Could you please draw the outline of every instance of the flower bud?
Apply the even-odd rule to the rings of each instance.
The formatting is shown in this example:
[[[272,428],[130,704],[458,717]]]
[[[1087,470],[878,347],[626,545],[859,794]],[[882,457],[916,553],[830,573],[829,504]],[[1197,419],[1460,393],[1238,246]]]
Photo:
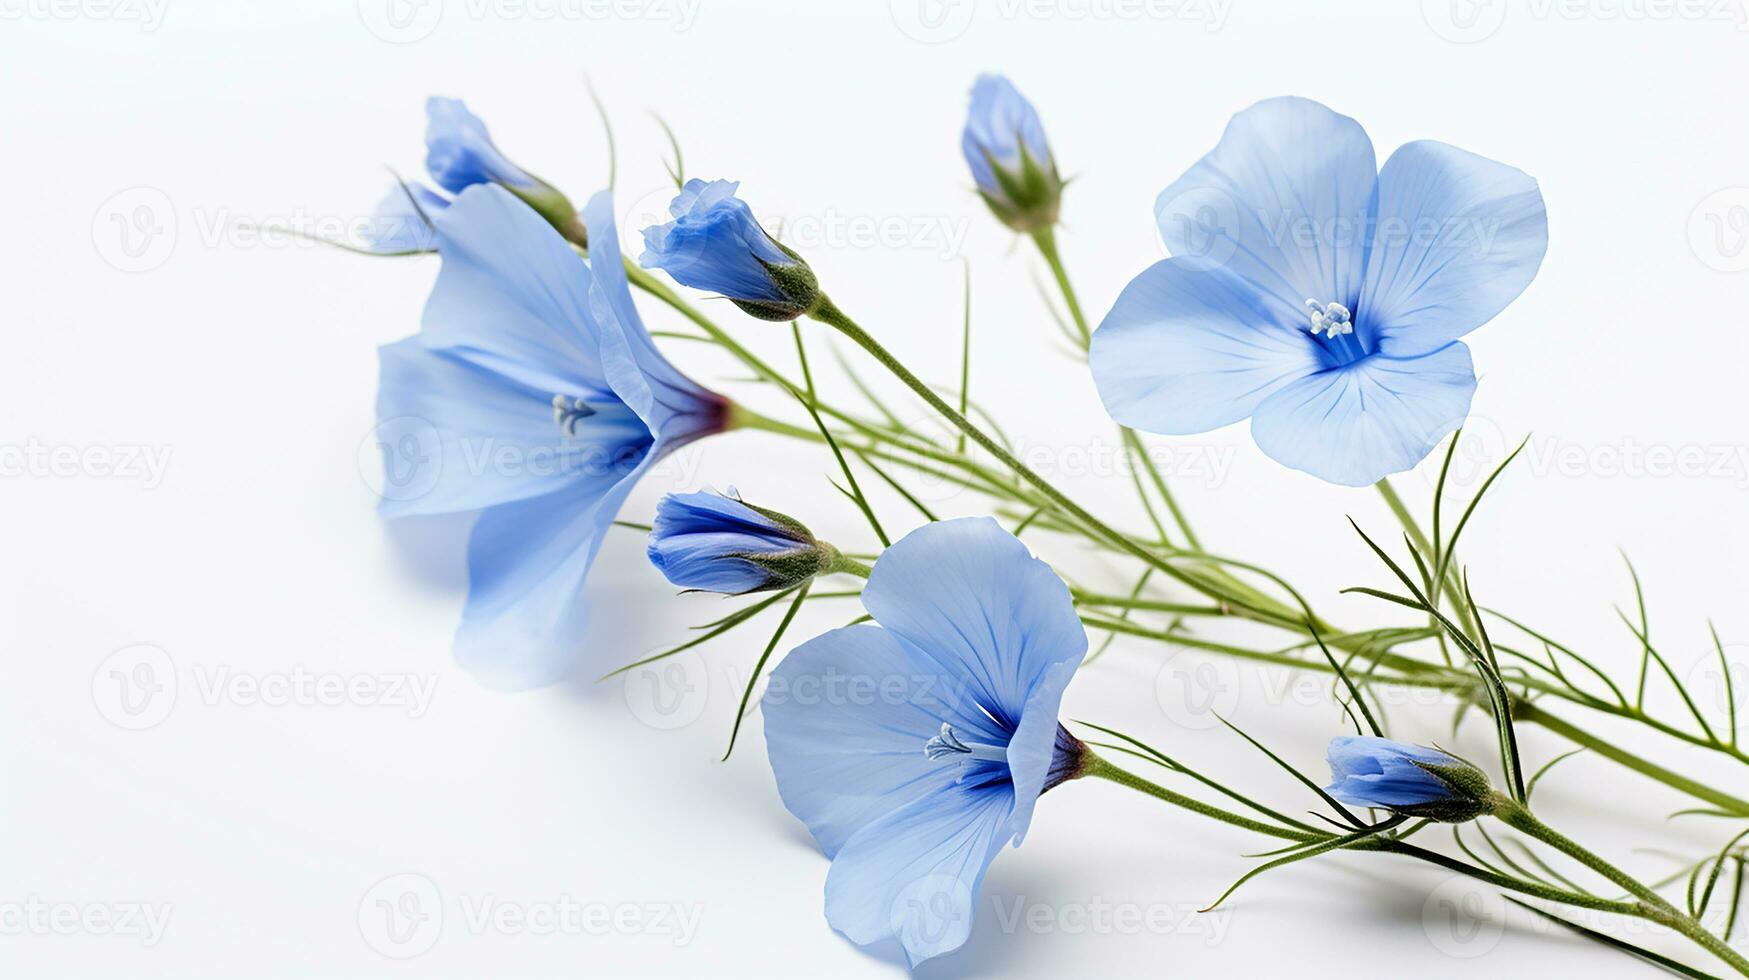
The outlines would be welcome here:
[[[571,241],[586,248],[586,233],[573,204],[557,189],[513,163],[494,144],[482,120],[470,112],[461,100],[433,96],[427,103],[428,124],[425,137],[427,148],[426,166],[433,180],[450,193],[457,194],[469,186],[486,183],[497,183],[525,202]]]
[[[723,180],[709,181],[690,179],[670,204],[671,222],[642,229],[646,248],[639,261],[644,268],[661,268],[683,285],[720,294],[751,315],[765,320],[782,321],[798,319],[816,309],[823,299],[813,272],[799,255],[777,242],[758,223],[747,204],[734,196],[739,182]]]
[[[818,541],[804,525],[785,515],[747,504],[736,497],[706,491],[668,495],[659,503],[648,545],[649,558],[671,583],[689,589],[736,594],[787,589],[833,569],[841,555],[831,545]]]
[[[986,73],[978,78],[971,92],[971,104],[962,136],[962,150],[981,196],[998,219],[1017,232],[1031,233],[1056,223],[1063,185],[1036,111],[1005,77]]]
[[[1477,767],[1440,750],[1375,737],[1343,736],[1331,740],[1327,754],[1334,781],[1326,790],[1336,799],[1350,805],[1382,808],[1401,815],[1450,823],[1464,823],[1494,809],[1494,799],[1487,776]]]

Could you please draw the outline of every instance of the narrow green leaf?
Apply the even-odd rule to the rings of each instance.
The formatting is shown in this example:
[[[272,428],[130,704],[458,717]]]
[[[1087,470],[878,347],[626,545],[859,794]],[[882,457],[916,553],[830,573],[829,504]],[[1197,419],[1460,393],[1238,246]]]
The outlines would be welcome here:
[[[737,711],[728,746],[722,761],[729,759],[736,742],[752,693],[769,658],[802,605],[810,585],[803,584],[757,661],[750,674]]]

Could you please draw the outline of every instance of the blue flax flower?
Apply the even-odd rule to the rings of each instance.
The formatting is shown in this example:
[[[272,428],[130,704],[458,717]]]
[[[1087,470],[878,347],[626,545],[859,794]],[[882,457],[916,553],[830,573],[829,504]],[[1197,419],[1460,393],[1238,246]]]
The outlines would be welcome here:
[[[1440,750],[1369,736],[1341,736],[1331,740],[1327,754],[1334,781],[1326,790],[1340,802],[1358,806],[1383,808],[1399,813],[1449,822],[1464,822],[1487,810],[1489,793],[1486,775],[1468,763]]]
[[[1531,282],[1547,247],[1546,213],[1536,180],[1516,169],[1433,140],[1405,143],[1378,170],[1371,142],[1359,123],[1308,99],[1276,97],[1235,115],[1217,147],[1159,196],[1155,214],[1173,257],[1150,267],[1127,286],[1095,335],[1090,356],[1094,377],[1109,414],[1126,425],[1163,434],[1202,433],[1249,417],[1257,446],[1277,461],[1333,483],[1360,486],[1414,466],[1465,419],[1476,382],[1469,351],[1458,339],[1493,318]]]
[[[688,181],[669,206],[673,221],[641,230],[646,247],[639,261],[644,268],[661,268],[683,285],[721,294],[755,317],[773,320],[791,320],[810,312],[819,302],[817,283],[808,265],[765,232],[746,203],[735,196],[739,183],[726,180],[705,181],[695,178]]]
[[[666,495],[658,506],[649,539],[648,557],[670,582],[683,588],[737,594],[791,587],[830,569],[839,554],[830,545],[819,542],[805,526],[786,515],[747,504],[738,498],[707,491]]]
[[[655,348],[633,306],[618,253],[609,251],[587,265],[545,221],[503,188],[487,184],[467,189],[432,219],[442,264],[418,335],[381,348],[378,416],[391,481],[381,508],[386,517],[480,511],[468,547],[469,592],[455,646],[459,662],[491,687],[525,688],[557,680],[578,653],[585,623],[579,593],[604,534],[635,483],[658,460],[681,445],[725,428],[729,403],[682,376]],[[615,243],[610,196],[604,191],[590,202],[584,216],[602,242]]]
[[[877,561],[861,598],[875,622],[834,630],[797,647],[774,672],[763,705],[769,756],[784,805],[806,825],[831,863],[825,894],[827,922],[859,945],[896,937],[912,964],[957,949],[969,935],[975,902],[988,864],[1007,842],[1021,842],[1041,792],[1080,773],[1082,746],[1057,722],[1060,700],[1086,650],[1086,638],[1064,583],[1016,539],[987,517],[928,524],[893,545]]]
[[[1005,76],[983,73],[972,88],[970,106],[962,134],[962,151],[981,196],[998,218],[1015,230],[1025,232],[1053,224],[1057,218],[1062,184],[1037,112]]]

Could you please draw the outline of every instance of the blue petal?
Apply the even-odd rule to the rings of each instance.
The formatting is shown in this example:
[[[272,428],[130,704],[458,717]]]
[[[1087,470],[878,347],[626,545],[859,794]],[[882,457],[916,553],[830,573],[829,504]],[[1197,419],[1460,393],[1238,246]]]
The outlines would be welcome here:
[[[781,250],[759,224],[746,203],[734,196],[739,184],[725,180],[706,182],[696,178],[689,181],[671,204],[672,222],[642,229],[646,247],[638,262],[645,268],[661,268],[681,284],[744,301],[783,303],[787,300],[764,265],[794,265],[796,261]]]
[[[767,750],[781,798],[789,811],[806,824],[825,855],[833,858],[851,836],[877,819],[921,799],[945,792],[959,776],[959,766],[927,760],[923,748],[945,721],[971,726],[976,708],[960,704],[954,677],[879,626],[861,624],[827,632],[794,649],[773,673],[762,702]]]
[[[421,336],[429,347],[446,351],[535,389],[553,394],[590,394],[616,397],[601,365],[602,334],[588,303],[589,272],[582,260],[545,220],[507,191],[493,184],[467,188],[435,221],[442,267],[424,313]]]
[[[1416,763],[1435,765],[1455,765],[1459,761],[1441,751],[1377,737],[1345,736],[1331,740],[1327,754],[1334,781],[1328,790],[1342,802],[1360,806],[1413,806],[1452,798],[1454,792],[1448,784]]]
[[[588,294],[591,311],[601,335],[601,367],[609,385],[645,420],[651,430],[675,445],[721,430],[726,423],[727,401],[692,381],[671,364],[655,346],[632,301],[618,243],[610,191],[593,195],[583,214],[590,241],[596,243],[589,263],[590,283]]]
[[[911,966],[959,948],[969,936],[985,871],[1006,840],[1012,799],[1005,789],[974,789],[959,783],[933,796],[876,820],[849,839],[834,860],[826,882],[826,911],[829,924],[862,946],[891,937],[899,939]]]
[[[1008,170],[1019,172],[1022,147],[1034,162],[1049,169],[1051,154],[1042,125],[1034,108],[1004,76],[984,73],[977,78],[971,93],[970,107],[962,134],[962,152],[980,190],[1002,201],[1008,198],[991,167],[991,160]]]
[[[1129,283],[1094,335],[1090,356],[1092,372],[1108,414],[1125,425],[1161,434],[1186,434],[1208,431],[1250,416],[1260,402],[1283,386],[1320,370],[1322,363],[1315,340],[1303,326],[1304,314],[1224,269],[1200,267],[1190,260],[1175,258],[1156,263]]]
[[[1283,97],[1263,101],[1233,116],[1218,146],[1158,196],[1155,212],[1163,238],[1174,255],[1223,266],[1292,308],[1300,309],[1306,299],[1342,303],[1352,309],[1361,287],[1377,172],[1374,148],[1358,122],[1307,99]]]
[[[448,207],[450,201],[417,181],[396,185],[385,196],[372,216],[369,228],[364,236],[364,246],[372,251],[385,254],[399,254],[430,251],[436,248],[435,233],[429,222],[434,216]]]
[[[1422,141],[1405,144],[1390,157],[1379,176],[1377,223],[1362,298],[1355,309],[1363,330],[1377,336],[1379,352],[1392,356],[1412,356],[1438,349],[1492,319],[1528,286],[1539,268],[1547,246],[1547,215],[1537,182],[1520,170],[1442,143]]]
[[[1417,465],[1443,437],[1457,428],[1467,415],[1476,382],[1468,349],[1460,342],[1418,358],[1398,359],[1375,355],[1343,367],[1308,376],[1272,394],[1257,407],[1252,419],[1252,435],[1260,449],[1280,463],[1338,485],[1364,486]]]
[[[615,401],[605,402],[568,437],[553,420],[552,394],[533,389],[460,358],[430,349],[416,336],[381,348],[377,410],[386,464],[392,466],[390,487],[405,489],[404,493],[386,492],[379,510],[388,517],[465,511],[554,492],[584,481],[651,442],[643,423]]]
[[[433,96],[427,102],[428,123],[425,138],[427,146],[427,169],[434,181],[452,193],[459,193],[466,187],[491,182],[499,182],[522,186],[535,184],[534,179],[506,158],[493,143],[482,120],[470,112],[461,100]]]
[[[562,679],[580,654],[587,621],[580,591],[606,532],[633,486],[655,457],[646,454],[632,469],[597,473],[567,491],[496,506],[483,512],[470,537],[468,557],[469,593],[455,641],[457,662],[485,686],[513,691],[535,687]]]
[[[877,562],[862,593],[863,604],[874,619],[951,676],[958,676],[982,709],[1009,733],[1008,761],[1017,791],[1030,794],[1021,805],[1022,817],[1030,817],[1032,800],[1042,790],[1055,736],[1057,707],[1064,686],[1086,652],[1087,639],[1066,586],[1050,567],[1032,556],[1025,545],[990,518],[967,518],[927,524],[889,547]],[[1012,830],[1023,835],[1027,823],[1021,818]]]

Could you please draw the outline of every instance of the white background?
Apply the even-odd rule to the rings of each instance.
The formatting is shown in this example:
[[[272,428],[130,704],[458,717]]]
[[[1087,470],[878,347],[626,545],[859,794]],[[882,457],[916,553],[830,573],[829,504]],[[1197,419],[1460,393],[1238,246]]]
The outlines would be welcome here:
[[[1383,157],[1405,140],[1434,137],[1518,166],[1540,179],[1551,225],[1547,261],[1525,296],[1471,339],[1481,379],[1462,484],[1528,432],[1533,443],[1466,532],[1476,591],[1630,676],[1639,651],[1610,606],[1632,600],[1619,546],[1646,579],[1655,640],[1721,719],[1704,623],[1712,615],[1726,643],[1749,644],[1749,466],[1742,375],[1749,344],[1749,133],[1741,113],[1749,42],[1738,7],[1511,4],[1400,3],[1046,4],[625,0],[617,7],[428,0],[396,25],[384,4],[1,0],[0,439],[8,469],[0,484],[0,785],[0,973],[35,976],[902,975],[827,929],[820,911],[826,864],[776,798],[756,723],[728,763],[716,761],[769,619],[687,659],[677,711],[656,709],[651,674],[599,684],[594,678],[733,608],[717,597],[678,597],[643,560],[637,534],[616,531],[588,584],[600,618],[571,682],[520,695],[481,691],[449,658],[465,584],[462,520],[387,528],[373,514],[375,347],[414,332],[435,261],[375,260],[252,235],[254,225],[357,221],[386,189],[386,166],[417,174],[426,95],[464,96],[512,157],[582,200],[607,181],[606,145],[581,81],[589,73],[617,124],[621,220],[641,225],[662,202],[660,111],[681,137],[690,174],[735,177],[764,218],[787,226],[836,299],[933,381],[955,380],[961,259],[974,277],[974,391],[1052,476],[1129,527],[1143,524],[1086,370],[1064,351],[1031,283],[1041,264],[976,202],[957,147],[966,90],[978,70],[1004,70],[1035,100],[1066,173],[1064,253],[1093,317],[1129,278],[1162,255],[1152,224],[1153,196],[1216,141],[1229,114],[1272,94],[1308,95],[1362,121]],[[1546,969],[1631,977],[1648,968],[1562,935],[1424,868],[1362,854],[1312,862],[1256,880],[1216,916],[1194,916],[1265,846],[1106,784],[1069,784],[1046,797],[1027,843],[993,865],[969,946],[919,972],[927,976],[1070,975],[1527,976]],[[1386,582],[1342,517],[1391,537],[1393,522],[1373,492],[1327,487],[1261,457],[1243,428],[1165,441],[1182,501],[1211,549],[1272,564],[1343,624],[1400,621],[1339,587]],[[1087,669],[1069,690],[1064,714],[1122,726],[1297,812],[1305,792],[1183,704],[1183,678],[1214,680],[1219,706],[1314,774],[1339,717],[1314,687],[1281,693],[1292,677],[1127,642]],[[711,484],[800,516],[849,549],[872,544],[817,450],[772,436],[737,433],[705,443],[635,494],[624,517],[644,521],[661,492]],[[1548,817],[1650,877],[1671,865],[1646,847],[1692,854],[1719,844],[1723,823],[1663,819],[1683,798],[1591,757],[1557,768],[1538,795]],[[215,681],[270,684],[297,675],[435,685],[424,711],[358,694],[339,704],[273,704]],[[158,941],[88,929],[19,928],[15,914],[33,901],[102,912],[144,902],[170,911]],[[607,934],[532,935],[469,922],[486,902],[533,912],[566,898],[627,916]],[[674,355],[699,377],[776,415],[805,420],[727,361],[690,346]],[[794,365],[787,333],[715,301],[705,308],[778,364]],[[1603,725],[1741,795],[1745,770]],[[411,882],[425,888],[422,931],[396,945],[380,906]],[[1073,545],[1042,535],[1033,547],[1092,583],[1125,586]],[[126,713],[114,672],[144,662],[161,689],[143,716]],[[1449,708],[1402,706],[1391,717],[1400,736],[1448,739]],[[658,904],[700,916],[687,943],[631,919]],[[853,600],[812,605],[794,627],[798,639],[853,618]],[[1170,918],[1138,933],[1083,922],[1102,905]],[[104,453],[154,452],[163,472],[105,465]],[[1701,454],[1683,473],[1660,470],[1648,447]],[[855,402],[813,330],[823,385]],[[1540,764],[1562,743],[1529,729],[1527,754]],[[915,516],[889,493],[875,496],[892,528]],[[1452,745],[1484,756],[1486,730],[1470,723]],[[979,500],[935,492],[942,512],[974,513]],[[1423,509],[1429,482],[1412,472],[1397,483]],[[1039,918],[1003,927],[1017,900]]]

